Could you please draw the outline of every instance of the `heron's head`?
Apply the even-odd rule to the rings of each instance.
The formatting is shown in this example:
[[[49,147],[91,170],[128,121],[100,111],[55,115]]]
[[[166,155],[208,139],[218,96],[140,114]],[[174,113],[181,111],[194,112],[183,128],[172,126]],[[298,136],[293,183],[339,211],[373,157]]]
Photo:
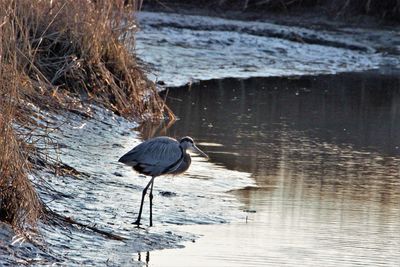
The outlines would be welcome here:
[[[196,146],[192,138],[187,136],[185,137],[183,137],[180,141],[180,146],[185,150],[190,149],[202,155],[207,158],[209,157],[201,150]]]

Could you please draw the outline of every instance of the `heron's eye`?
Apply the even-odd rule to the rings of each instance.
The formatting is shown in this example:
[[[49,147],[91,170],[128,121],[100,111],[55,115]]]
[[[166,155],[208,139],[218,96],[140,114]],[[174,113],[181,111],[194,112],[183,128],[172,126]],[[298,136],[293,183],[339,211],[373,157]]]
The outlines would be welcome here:
[[[181,139],[181,144],[183,142],[187,142],[191,144],[194,144],[194,142],[191,138],[187,137],[185,137]]]

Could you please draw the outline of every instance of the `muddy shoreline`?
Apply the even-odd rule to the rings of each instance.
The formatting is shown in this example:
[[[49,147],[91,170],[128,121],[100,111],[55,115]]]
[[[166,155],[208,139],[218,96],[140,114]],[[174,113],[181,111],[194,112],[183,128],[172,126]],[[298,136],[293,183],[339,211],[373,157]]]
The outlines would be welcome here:
[[[397,69],[400,64],[400,36],[398,32],[398,27],[385,29],[341,26],[335,27],[316,26],[311,24],[302,26],[293,24],[285,25],[269,21],[249,21],[173,13],[148,12],[144,11],[137,14],[141,30],[137,35],[137,54],[152,70],[151,74],[153,81],[162,83],[168,86],[179,86],[197,81],[224,78],[272,77],[271,76],[281,77],[305,75],[334,74],[344,72],[384,69]]]
[[[400,31],[400,22],[380,19],[372,16],[361,15],[349,16],[336,16],[327,12],[322,8],[317,7],[286,12],[280,12],[262,11],[227,9],[200,7],[198,5],[170,3],[167,5],[162,5],[149,1],[144,4],[142,11],[157,12],[176,14],[202,16],[253,22],[268,22],[285,26],[292,26],[313,29],[319,31],[330,30],[334,31],[351,28],[362,29],[391,31],[397,33]],[[314,36],[308,38],[303,36],[295,34],[289,35],[265,32],[263,35],[267,36],[269,35],[294,41],[334,46],[360,50],[365,51],[365,47],[353,46],[346,46],[340,43],[322,41]],[[378,51],[400,55],[400,41],[397,34],[393,34],[394,39],[390,38],[381,38],[378,36],[367,36],[363,39],[369,39],[377,44]]]

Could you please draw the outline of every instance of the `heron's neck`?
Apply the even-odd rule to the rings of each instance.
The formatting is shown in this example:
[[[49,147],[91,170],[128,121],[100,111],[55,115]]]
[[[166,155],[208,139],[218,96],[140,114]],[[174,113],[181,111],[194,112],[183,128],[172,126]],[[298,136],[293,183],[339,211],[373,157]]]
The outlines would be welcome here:
[[[183,152],[186,153],[186,151],[189,147],[188,144],[184,143],[181,143],[180,146]]]

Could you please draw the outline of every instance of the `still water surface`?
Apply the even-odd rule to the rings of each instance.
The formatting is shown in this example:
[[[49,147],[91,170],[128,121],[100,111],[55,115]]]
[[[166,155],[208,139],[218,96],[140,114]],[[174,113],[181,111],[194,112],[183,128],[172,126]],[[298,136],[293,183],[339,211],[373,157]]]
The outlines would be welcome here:
[[[149,266],[400,266],[400,79],[396,76],[368,73],[358,74],[354,73],[329,76],[290,78],[254,78],[246,80],[215,80],[176,89],[170,89],[167,96],[168,102],[180,120],[168,128],[143,126],[142,133],[144,137],[151,135],[192,136],[210,156],[210,161],[228,169],[250,173],[256,185],[229,192],[240,201],[244,219],[230,224],[181,226],[181,229],[203,235],[196,242],[186,244],[186,248],[151,252],[146,259]]]

